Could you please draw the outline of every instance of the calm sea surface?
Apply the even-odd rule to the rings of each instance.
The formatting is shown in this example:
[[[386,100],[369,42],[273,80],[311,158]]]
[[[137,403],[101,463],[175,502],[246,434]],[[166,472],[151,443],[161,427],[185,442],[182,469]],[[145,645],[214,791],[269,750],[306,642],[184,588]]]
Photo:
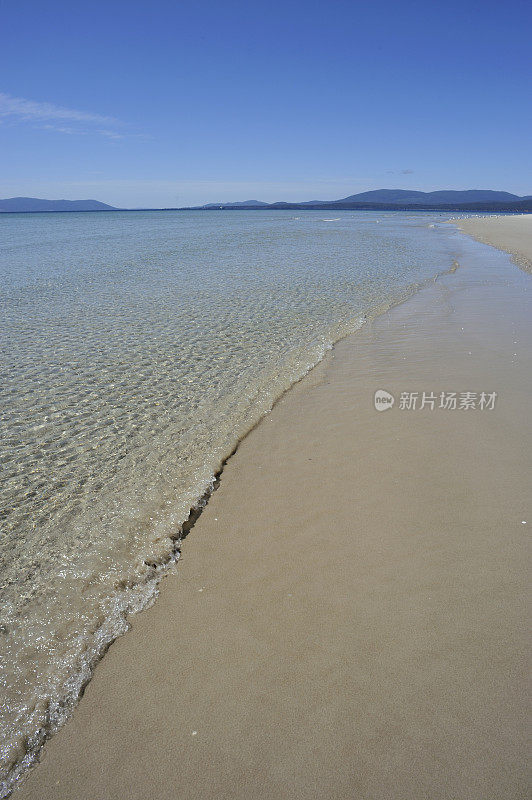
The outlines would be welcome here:
[[[1,771],[8,785],[34,758],[45,736],[67,717],[93,667],[110,641],[127,628],[126,615],[147,605],[156,594],[157,581],[175,558],[180,529],[191,509],[212,486],[214,474],[242,436],[268,411],[281,393],[319,361],[336,340],[451,266],[458,246],[452,227],[441,224],[450,215],[360,212],[243,212],[229,211],[0,215],[1,384],[0,466],[1,546]]]

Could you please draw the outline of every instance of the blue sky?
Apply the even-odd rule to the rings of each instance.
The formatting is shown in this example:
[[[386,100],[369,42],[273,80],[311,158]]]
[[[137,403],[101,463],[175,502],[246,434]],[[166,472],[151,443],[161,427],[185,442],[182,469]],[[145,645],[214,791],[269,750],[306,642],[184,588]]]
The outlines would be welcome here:
[[[492,188],[532,194],[530,135],[532,129],[530,44],[532,5],[519,0],[424,2],[400,0],[378,2],[291,0],[260,2],[249,0],[197,1],[137,0],[78,3],[71,0],[0,0],[0,198],[18,195],[57,198],[94,198],[123,207],[184,205],[243,199],[283,200],[332,199],[373,188]]]

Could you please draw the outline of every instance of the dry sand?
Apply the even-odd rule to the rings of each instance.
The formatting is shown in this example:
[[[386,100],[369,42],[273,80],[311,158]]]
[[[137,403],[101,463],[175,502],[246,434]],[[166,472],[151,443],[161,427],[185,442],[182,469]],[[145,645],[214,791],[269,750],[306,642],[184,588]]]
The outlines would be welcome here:
[[[495,217],[475,217],[456,221],[455,223],[459,229],[477,239],[477,240],[513,254],[516,262],[528,272],[532,272],[532,214],[525,214],[521,215],[507,215]]]
[[[42,762],[16,792],[17,800],[193,800],[335,800],[521,800],[529,796],[526,769],[526,542],[532,526],[531,494],[532,296],[530,277],[514,267],[507,256],[463,239],[480,256],[339,344],[325,361],[281,400],[226,464],[219,488],[185,541],[177,573],[164,580],[156,606],[133,619],[132,631],[115,643],[98,668],[72,720],[48,743]],[[401,410],[397,405],[382,414],[374,411],[373,394],[378,387],[392,391],[497,391],[495,410]]]

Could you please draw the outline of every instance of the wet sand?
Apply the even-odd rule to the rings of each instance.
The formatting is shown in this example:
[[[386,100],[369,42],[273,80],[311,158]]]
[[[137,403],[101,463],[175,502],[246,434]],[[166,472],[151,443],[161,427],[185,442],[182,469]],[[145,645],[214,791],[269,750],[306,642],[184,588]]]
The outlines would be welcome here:
[[[132,630],[114,644],[98,667],[72,720],[48,743],[42,761],[14,795],[21,800],[145,800],[149,798],[272,800],[327,798],[357,800],[524,800],[529,790],[526,766],[527,540],[532,524],[531,500],[532,294],[530,278],[499,251],[464,240],[477,257],[337,345],[325,361],[286,395],[242,443],[223,471],[220,486],[184,542],[178,571],[163,581],[156,605],[132,619]],[[494,410],[401,410],[398,397],[403,392],[497,392]],[[381,387],[396,395],[395,407],[381,414],[374,410],[373,395]]]

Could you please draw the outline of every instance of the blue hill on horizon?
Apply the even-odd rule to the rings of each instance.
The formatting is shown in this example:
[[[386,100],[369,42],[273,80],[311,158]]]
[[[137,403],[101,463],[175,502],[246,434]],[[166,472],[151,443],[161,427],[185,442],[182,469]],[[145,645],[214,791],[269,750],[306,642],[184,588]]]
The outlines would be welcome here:
[[[532,201],[532,195],[522,196],[503,191],[475,189],[463,190],[442,190],[430,192],[399,189],[379,189],[354,194],[338,200],[287,201],[283,201],[266,204],[258,201],[234,202],[223,204],[210,203],[196,208],[209,210],[218,208],[227,209],[249,208],[280,209],[355,209],[375,209],[390,210],[411,209],[473,210],[497,211],[532,210],[529,206]]]
[[[0,212],[24,213],[28,212],[67,211],[103,211],[116,210],[114,207],[96,200],[53,200],[24,197],[15,197],[6,199],[0,199]]]

